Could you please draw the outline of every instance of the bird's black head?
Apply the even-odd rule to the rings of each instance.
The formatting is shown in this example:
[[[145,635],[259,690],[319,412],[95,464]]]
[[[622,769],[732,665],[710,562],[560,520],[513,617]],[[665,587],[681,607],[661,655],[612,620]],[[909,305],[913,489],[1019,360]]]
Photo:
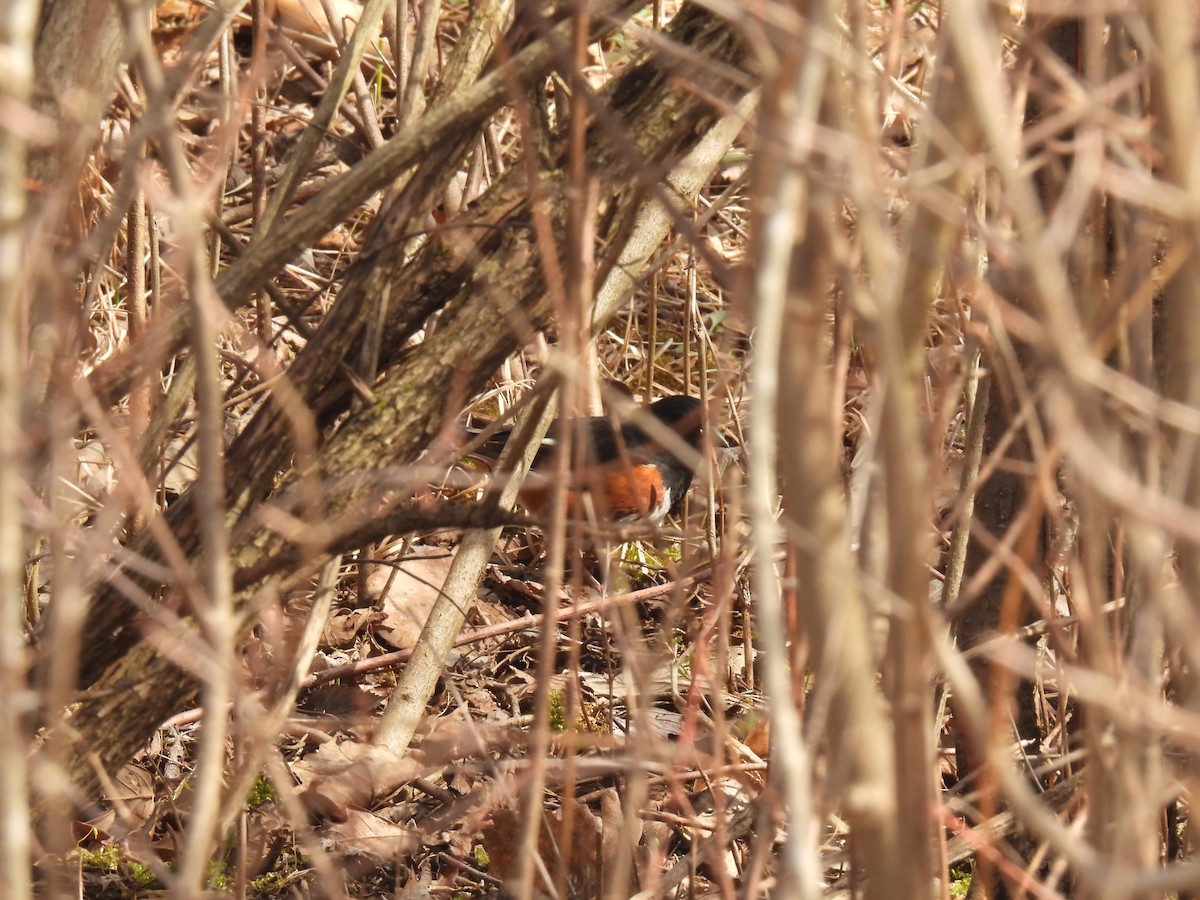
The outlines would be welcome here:
[[[684,395],[672,395],[657,400],[648,407],[649,413],[676,432],[691,445],[698,446],[701,429],[701,401],[696,398]]]

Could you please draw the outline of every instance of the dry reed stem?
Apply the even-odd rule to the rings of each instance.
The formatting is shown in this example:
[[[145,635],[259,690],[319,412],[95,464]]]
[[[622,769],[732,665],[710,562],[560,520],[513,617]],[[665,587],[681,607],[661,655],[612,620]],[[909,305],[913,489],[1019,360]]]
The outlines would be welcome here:
[[[0,875],[8,896],[20,900],[31,897],[31,835],[26,726],[28,687],[24,635],[25,557],[22,529],[22,481],[26,463],[22,438],[22,358],[26,351],[22,330],[27,307],[23,260],[27,247],[22,222],[26,212],[27,129],[34,78],[33,52],[38,3],[18,2],[8,6],[0,27],[0,97],[10,111],[9,123],[0,127],[0,589],[4,599],[0,601]]]

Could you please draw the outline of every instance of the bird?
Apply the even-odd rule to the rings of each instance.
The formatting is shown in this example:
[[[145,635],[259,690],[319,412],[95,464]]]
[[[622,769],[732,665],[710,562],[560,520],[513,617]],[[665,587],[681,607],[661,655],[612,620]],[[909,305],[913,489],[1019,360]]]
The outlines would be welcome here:
[[[595,517],[597,521],[663,523],[667,517],[677,514],[694,477],[693,459],[680,459],[680,442],[660,439],[669,431],[694,450],[699,450],[702,434],[701,401],[688,395],[668,395],[642,408],[641,413],[618,425],[611,416],[591,416],[553,420],[518,495],[521,505],[534,514],[546,514],[552,504],[556,489],[553,474],[565,427],[571,429],[573,462],[578,459],[578,441],[583,441],[581,466],[570,465],[567,489],[567,507],[570,518]],[[482,446],[479,456],[494,458],[507,440],[512,429],[499,431]],[[653,428],[644,417],[653,417],[663,428]]]

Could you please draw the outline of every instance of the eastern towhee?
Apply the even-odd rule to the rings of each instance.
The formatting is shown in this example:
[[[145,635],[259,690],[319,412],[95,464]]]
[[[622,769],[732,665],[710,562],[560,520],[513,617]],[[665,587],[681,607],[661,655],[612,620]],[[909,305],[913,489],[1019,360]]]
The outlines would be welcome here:
[[[572,462],[582,458],[583,466],[570,465],[567,492],[568,514],[572,517],[618,522],[639,521],[661,524],[667,516],[677,513],[694,476],[693,459],[680,459],[679,443],[669,439],[668,431],[694,450],[698,450],[701,438],[701,401],[690,396],[676,395],[665,397],[641,409],[618,427],[610,416],[595,416],[553,421],[519,493],[520,503],[533,513],[545,513],[550,507],[557,486],[553,483],[554,457],[559,448],[564,426],[575,429],[571,434]],[[509,437],[510,428],[497,433],[486,442],[478,455],[493,459]],[[653,417],[663,428],[654,428],[644,417]],[[582,457],[578,456],[579,442],[583,440]]]

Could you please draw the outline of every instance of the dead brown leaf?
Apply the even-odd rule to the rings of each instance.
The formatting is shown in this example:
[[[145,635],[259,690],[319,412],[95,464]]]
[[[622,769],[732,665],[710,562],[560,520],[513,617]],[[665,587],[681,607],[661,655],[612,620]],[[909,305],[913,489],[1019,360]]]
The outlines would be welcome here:
[[[376,619],[375,614],[373,610],[343,609],[336,610],[331,614],[323,635],[323,641],[326,646],[339,649],[343,649],[353,646],[358,635],[364,627]]]
[[[565,798],[563,807],[544,814],[537,850],[552,875],[560,865],[567,870],[572,896],[601,896],[612,893],[612,887],[605,882],[616,869],[617,853],[633,851],[640,837],[640,827],[636,834],[626,834],[619,796],[610,788],[601,795],[599,815],[586,804],[572,798]],[[529,851],[519,845],[522,828],[518,813],[510,809],[496,809],[492,815],[492,823],[482,834],[482,841],[489,858],[489,874],[507,884],[517,876],[522,855]]]
[[[404,559],[397,567],[378,568],[367,576],[367,589],[370,596],[377,597],[381,618],[375,632],[389,645],[397,649],[406,650],[414,647],[432,608],[441,593],[441,589],[453,560],[453,554],[439,548],[432,549]]]
[[[388,862],[412,853],[419,845],[419,839],[417,834],[378,815],[360,810],[351,810],[344,821],[329,822],[322,829],[322,835],[333,842],[337,853],[366,856],[378,862]]]
[[[344,741],[327,743],[293,765],[292,772],[300,782],[299,796],[306,809],[317,818],[347,821],[353,811],[370,809],[379,800],[426,773],[426,766],[414,757],[400,757],[388,749],[374,745]]]
[[[114,780],[114,791],[106,797],[110,805],[109,809],[96,818],[88,820],[86,824],[102,837],[118,841],[122,840],[132,832],[139,830],[150,820],[155,808],[155,778],[153,773],[139,765],[127,764]]]

